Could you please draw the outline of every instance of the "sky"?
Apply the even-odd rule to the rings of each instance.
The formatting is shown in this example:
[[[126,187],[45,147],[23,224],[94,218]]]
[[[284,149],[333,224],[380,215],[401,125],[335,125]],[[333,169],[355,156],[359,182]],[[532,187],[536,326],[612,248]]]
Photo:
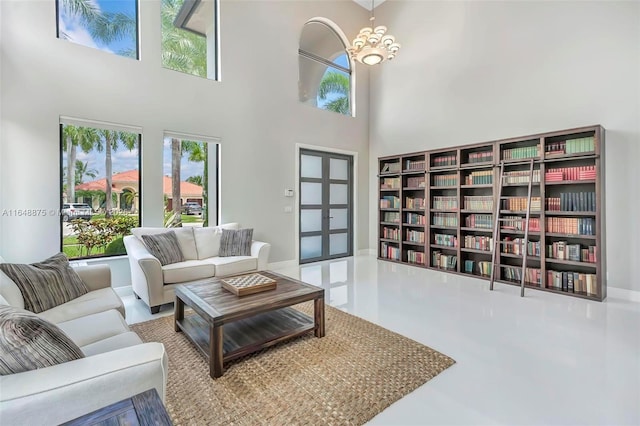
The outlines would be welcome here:
[[[70,15],[63,6],[63,0],[58,0],[59,4],[59,32],[67,35],[70,41],[86,46],[118,54],[118,52],[125,50],[135,50],[136,46],[136,41],[133,37],[119,40],[106,44],[98,40],[93,39],[85,24],[76,16]],[[95,4],[104,12],[123,13],[135,19],[136,13],[136,0],[88,0]]]

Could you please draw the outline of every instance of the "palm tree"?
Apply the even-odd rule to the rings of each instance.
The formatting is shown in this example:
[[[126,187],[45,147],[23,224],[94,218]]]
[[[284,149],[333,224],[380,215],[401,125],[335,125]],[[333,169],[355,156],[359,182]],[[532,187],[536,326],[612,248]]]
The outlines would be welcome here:
[[[201,175],[197,175],[195,176],[191,176],[185,180],[187,181],[185,182],[189,182],[199,186],[201,186],[203,185],[202,180],[203,182],[203,178]]]
[[[347,115],[350,113],[349,97],[350,92],[349,88],[350,84],[348,76],[344,74],[333,71],[328,71],[324,76],[320,84],[318,92],[318,98],[324,101],[329,99],[335,95],[338,95],[338,97],[329,101],[329,102],[322,107],[324,109]]]
[[[187,73],[207,78],[207,60],[206,56],[207,44],[206,37],[177,28],[173,24],[175,18],[183,2],[180,0],[162,0],[161,18],[162,22],[162,62],[163,66],[170,69]]]
[[[121,141],[127,149],[132,150],[138,147],[138,135],[133,133],[102,129],[98,129],[97,131],[101,138],[97,143],[95,147],[98,152],[105,151],[105,175],[106,179],[105,190],[105,217],[109,219],[112,215],[112,207],[113,203],[112,196],[112,152],[118,149]]]
[[[76,185],[83,183],[83,177],[87,176],[93,179],[97,176],[99,170],[93,169],[89,169],[88,162],[89,161],[83,162],[79,160],[76,160],[75,167],[75,181]]]
[[[66,192],[68,202],[75,202],[76,168],[76,151],[78,146],[86,153],[90,152],[94,145],[99,139],[96,129],[85,127],[70,125],[63,125],[63,151],[67,152]]]
[[[171,138],[172,156],[172,208],[174,220],[173,227],[177,227],[181,226],[181,195],[180,186],[181,164],[182,151],[181,150],[181,140],[176,138]]]
[[[181,226],[181,203],[180,205],[181,195],[180,185],[181,179],[181,162],[182,158],[185,153],[189,154],[188,161],[197,162],[204,161],[206,168],[206,151],[203,146],[207,143],[171,138],[172,166],[172,209],[174,217],[173,227],[177,227]]]

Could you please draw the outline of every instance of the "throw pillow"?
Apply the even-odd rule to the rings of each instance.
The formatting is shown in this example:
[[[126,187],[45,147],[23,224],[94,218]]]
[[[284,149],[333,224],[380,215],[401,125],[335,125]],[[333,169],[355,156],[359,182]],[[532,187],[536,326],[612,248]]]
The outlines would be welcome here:
[[[78,346],[59,328],[55,325],[30,312],[10,306],[0,306],[0,354],[0,375],[7,375],[47,367],[81,358],[85,356]]]
[[[162,234],[146,235],[141,235],[144,243],[150,252],[152,254],[160,261],[161,265],[165,265],[184,261],[184,257],[175,232],[171,231]]]
[[[42,262],[30,264],[18,264],[4,263],[0,264],[0,268],[19,288],[23,296],[25,309],[35,313],[39,313],[47,310],[77,298],[89,292],[88,287],[70,266],[65,253],[59,253]]]
[[[242,229],[236,230],[222,229],[222,234],[221,238],[219,255],[220,257],[237,256],[251,256],[251,249],[253,229]]]

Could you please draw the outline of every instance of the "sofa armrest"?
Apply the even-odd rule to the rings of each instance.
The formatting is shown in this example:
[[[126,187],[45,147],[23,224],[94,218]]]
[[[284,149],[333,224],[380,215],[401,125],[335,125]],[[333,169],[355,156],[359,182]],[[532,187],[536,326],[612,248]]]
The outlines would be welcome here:
[[[268,262],[271,245],[268,243],[253,240],[251,247],[251,257],[258,257],[258,263],[257,270],[259,271],[267,269]]]
[[[8,425],[21,425],[60,424],[155,387],[163,401],[165,400],[168,362],[164,346],[160,343],[144,343],[40,369],[10,375],[0,376],[0,423]]]
[[[111,287],[111,271],[109,265],[103,264],[95,264],[97,265],[79,266],[74,267],[75,272],[79,275],[82,280],[86,284],[90,291]]]
[[[123,241],[126,249],[131,271],[132,289],[150,307],[157,306],[164,303],[164,292],[163,288],[164,284],[161,262],[149,252],[146,247],[136,236],[131,235],[124,237]]]

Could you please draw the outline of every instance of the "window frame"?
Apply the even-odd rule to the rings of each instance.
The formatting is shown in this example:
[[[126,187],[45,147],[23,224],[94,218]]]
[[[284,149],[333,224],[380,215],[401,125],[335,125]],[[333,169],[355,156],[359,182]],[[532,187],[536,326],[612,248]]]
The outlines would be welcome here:
[[[70,125],[88,127],[99,129],[121,131],[138,134],[138,139],[137,143],[138,155],[137,163],[138,173],[138,220],[137,227],[141,227],[143,214],[142,150],[143,132],[141,127],[116,124],[92,120],[79,119],[70,117],[60,116],[58,127],[59,147],[59,208],[58,212],[59,222],[59,246],[60,252],[64,252],[64,225],[62,211],[65,204],[81,204],[74,201],[63,202],[64,184],[63,178],[64,168],[64,152],[63,148],[64,142],[64,125]],[[78,261],[94,259],[99,259],[116,258],[126,256],[126,253],[118,254],[104,254],[81,256],[70,258],[69,261]]]
[[[346,36],[339,26],[329,19],[321,17],[315,17],[305,22],[300,33],[298,53],[299,58],[302,57],[338,70],[343,72],[349,75],[349,96],[350,114],[343,114],[346,116],[356,117],[356,102],[355,89],[356,85],[355,64],[353,60],[348,54],[346,49],[349,44]],[[334,33],[337,38],[342,43],[347,60],[348,60],[349,68],[344,67],[326,58],[319,56],[300,48],[305,25],[314,24],[321,24]],[[323,108],[316,107],[318,110]]]
[[[134,59],[140,62],[141,58],[141,48],[140,17],[140,0],[131,0],[135,2],[134,16],[135,22],[135,48],[136,52],[135,57],[130,57],[114,52],[110,52],[104,49],[90,46],[67,39],[60,36],[60,15],[61,9],[60,2],[64,0],[55,0],[56,36],[57,39],[66,41],[78,45],[115,55],[119,57]]]

